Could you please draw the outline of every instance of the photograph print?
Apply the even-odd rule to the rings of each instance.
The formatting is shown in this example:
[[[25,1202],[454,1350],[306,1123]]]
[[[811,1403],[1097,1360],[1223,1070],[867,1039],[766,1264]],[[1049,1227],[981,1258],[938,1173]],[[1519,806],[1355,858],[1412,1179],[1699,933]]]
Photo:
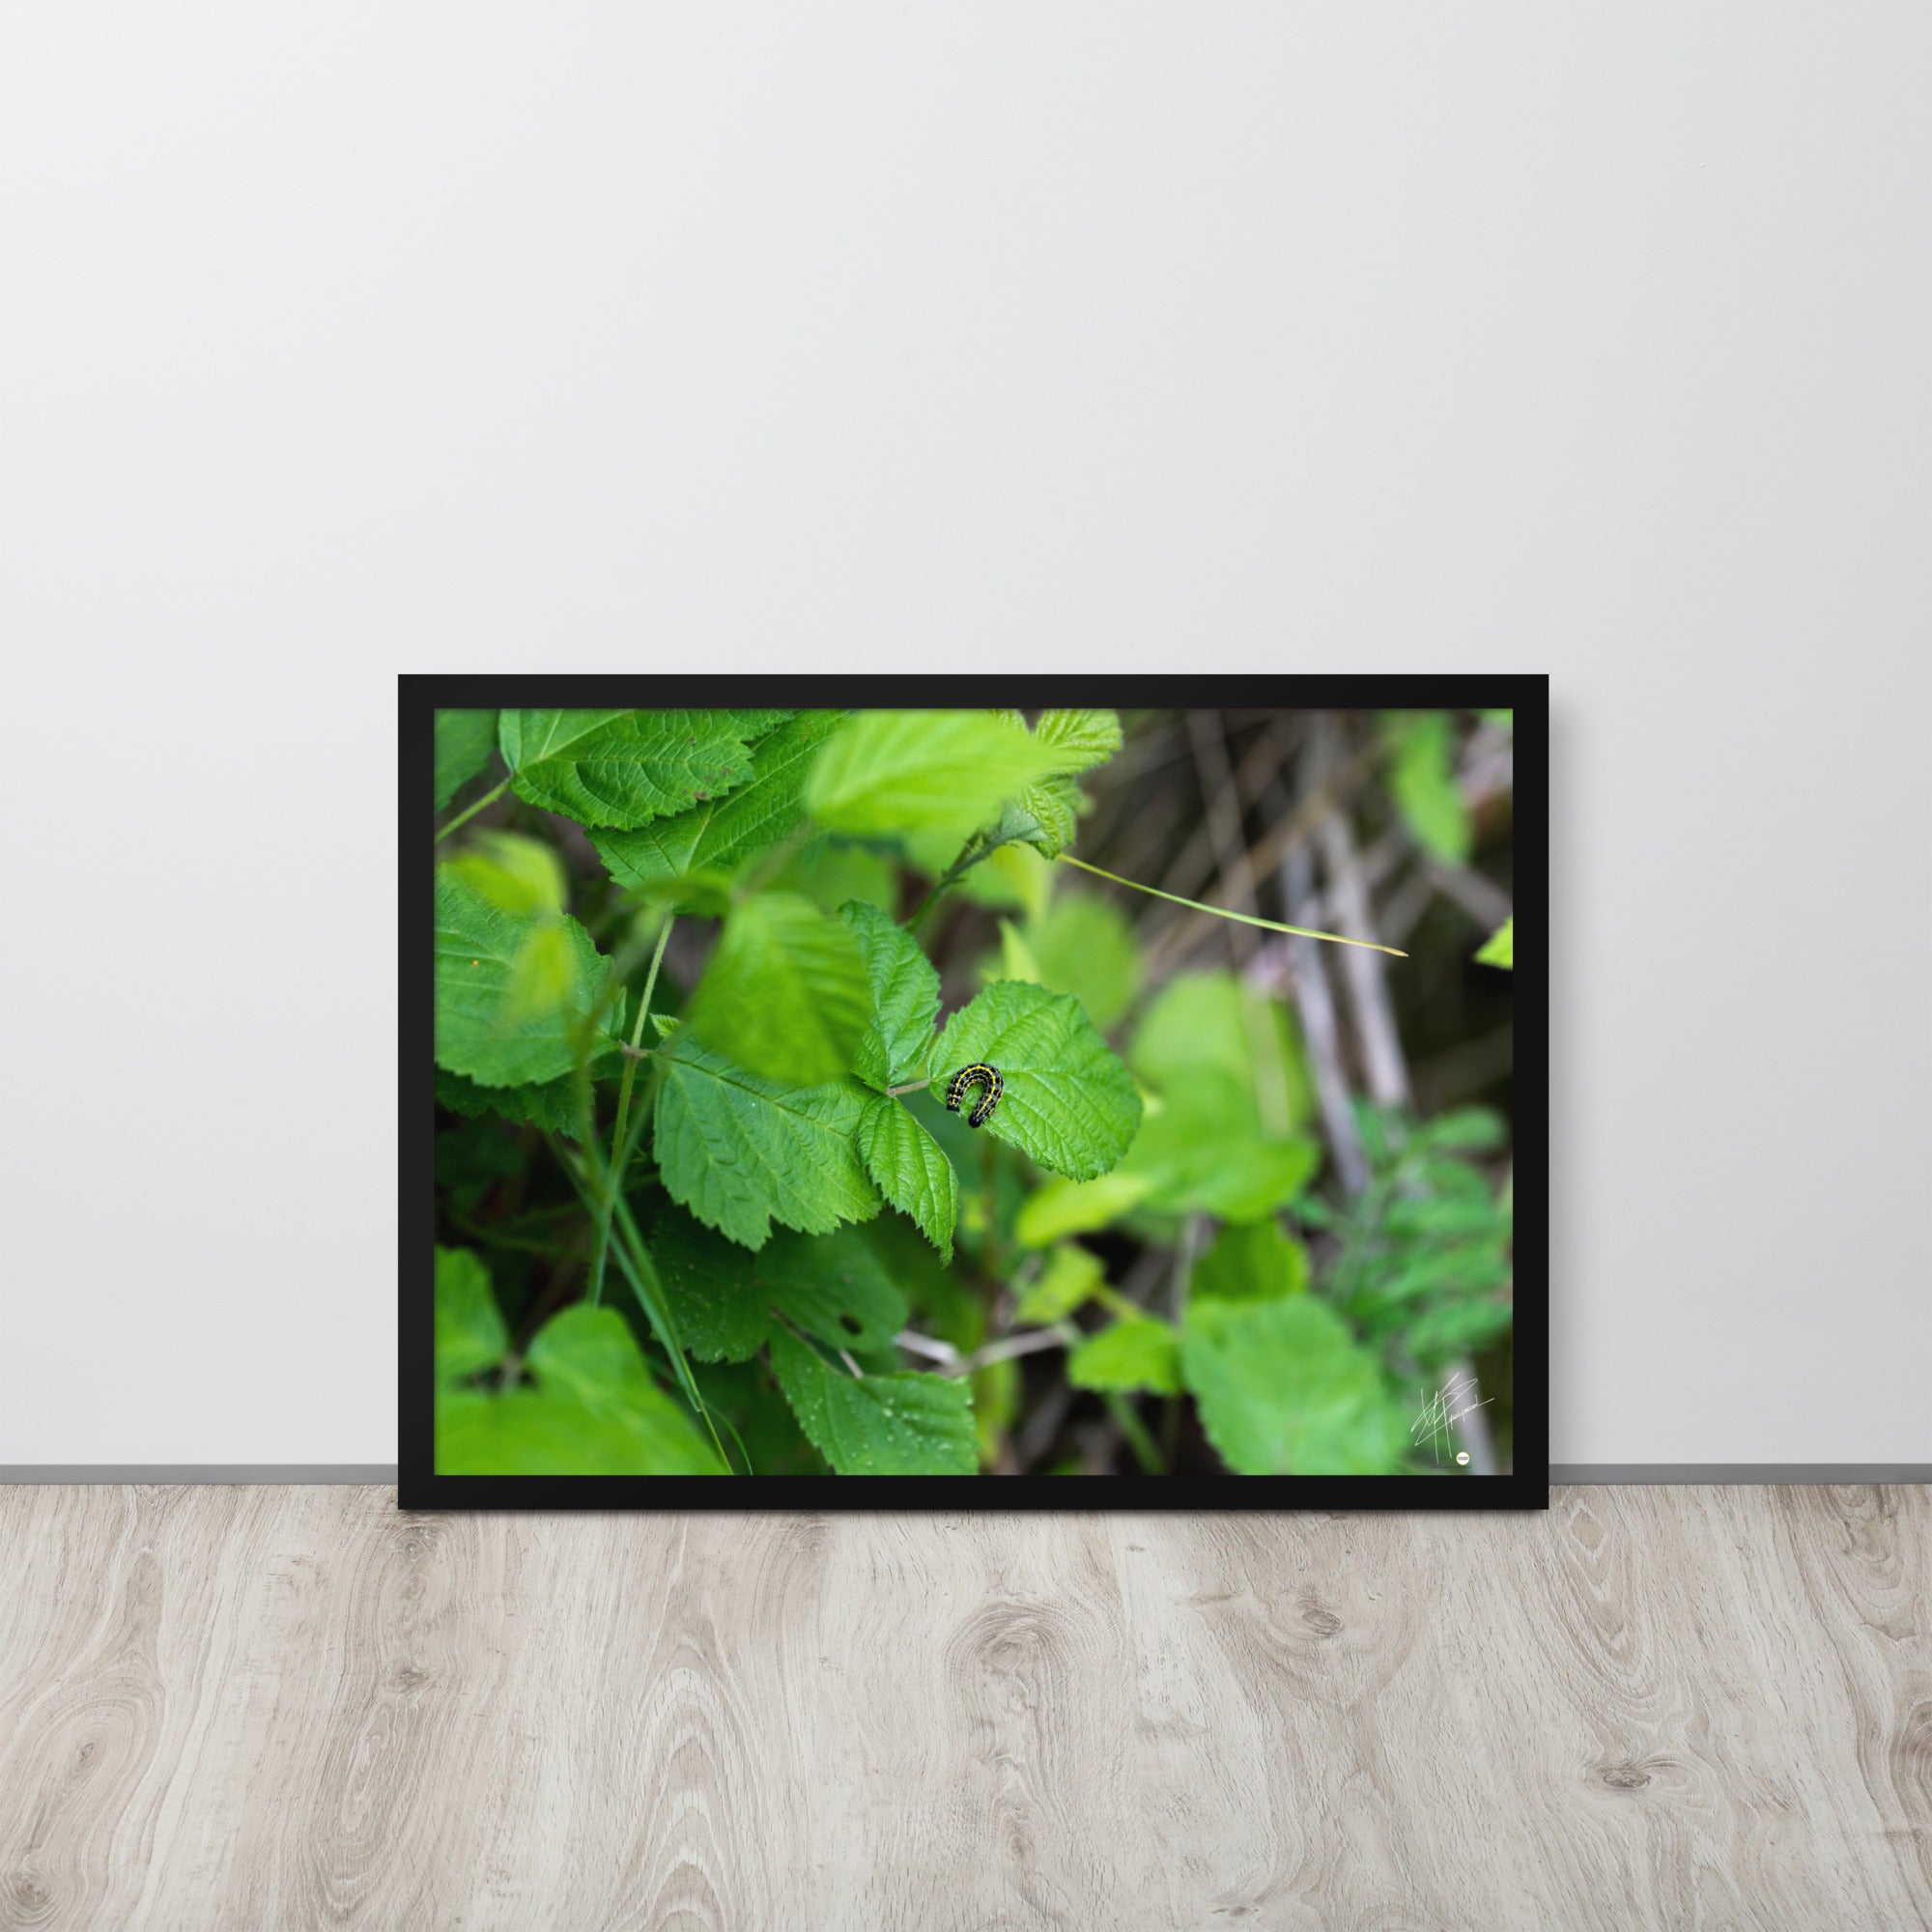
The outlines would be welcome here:
[[[1516,899],[1538,936],[1547,890],[1547,681],[1539,677],[942,680],[406,676],[401,682],[402,1502],[405,1507],[962,1508],[1544,1507],[1547,1502],[1544,981],[1541,938],[1514,961]]]

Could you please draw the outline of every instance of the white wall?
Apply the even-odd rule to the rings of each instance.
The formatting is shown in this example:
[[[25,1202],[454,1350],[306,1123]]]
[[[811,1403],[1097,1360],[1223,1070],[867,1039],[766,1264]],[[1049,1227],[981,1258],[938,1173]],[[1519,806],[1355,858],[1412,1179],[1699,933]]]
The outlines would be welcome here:
[[[8,826],[0,1462],[388,1462],[393,1456],[392,675],[401,668],[1546,668],[1555,673],[1556,1254],[1552,1456],[1557,1462],[1930,1460],[1928,723],[1928,15],[1922,7],[890,5],[693,5],[11,9],[0,45],[0,630],[10,650],[1,775]]]

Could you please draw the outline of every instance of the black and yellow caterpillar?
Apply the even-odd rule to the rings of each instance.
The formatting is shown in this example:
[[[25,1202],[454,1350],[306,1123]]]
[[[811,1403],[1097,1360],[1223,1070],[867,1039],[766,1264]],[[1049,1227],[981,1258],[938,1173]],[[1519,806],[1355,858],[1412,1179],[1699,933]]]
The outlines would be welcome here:
[[[982,1095],[968,1116],[968,1127],[977,1128],[984,1124],[999,1103],[1004,1090],[1004,1079],[996,1067],[984,1063],[975,1063],[962,1068],[952,1077],[946,1091],[945,1105],[949,1111],[959,1112],[966,1092],[977,1083],[983,1087]]]

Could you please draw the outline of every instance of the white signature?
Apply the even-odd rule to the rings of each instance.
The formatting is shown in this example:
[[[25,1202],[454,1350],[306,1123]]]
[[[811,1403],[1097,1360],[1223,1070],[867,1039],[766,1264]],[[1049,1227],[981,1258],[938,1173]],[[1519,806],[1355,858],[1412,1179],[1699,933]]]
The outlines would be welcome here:
[[[1411,1441],[1418,1445],[1426,1439],[1438,1463],[1441,1449],[1453,1432],[1456,1423],[1481,1406],[1489,1405],[1494,1398],[1474,1399],[1476,1387],[1473,1378],[1452,1374],[1439,1388],[1422,1398],[1420,1411],[1411,1431]],[[1460,1464],[1469,1461],[1466,1451],[1456,1456]]]

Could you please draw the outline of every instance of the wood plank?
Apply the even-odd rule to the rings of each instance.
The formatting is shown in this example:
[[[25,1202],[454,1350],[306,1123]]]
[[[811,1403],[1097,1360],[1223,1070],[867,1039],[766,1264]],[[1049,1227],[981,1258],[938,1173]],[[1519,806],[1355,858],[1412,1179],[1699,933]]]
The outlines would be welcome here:
[[[1462,1928],[1896,1927],[1932,1923],[1932,1493],[1920,1488],[1562,1490],[1548,1517],[402,1517],[376,1488],[0,1488],[0,1926],[46,1928],[680,1928],[1412,1927]]]

